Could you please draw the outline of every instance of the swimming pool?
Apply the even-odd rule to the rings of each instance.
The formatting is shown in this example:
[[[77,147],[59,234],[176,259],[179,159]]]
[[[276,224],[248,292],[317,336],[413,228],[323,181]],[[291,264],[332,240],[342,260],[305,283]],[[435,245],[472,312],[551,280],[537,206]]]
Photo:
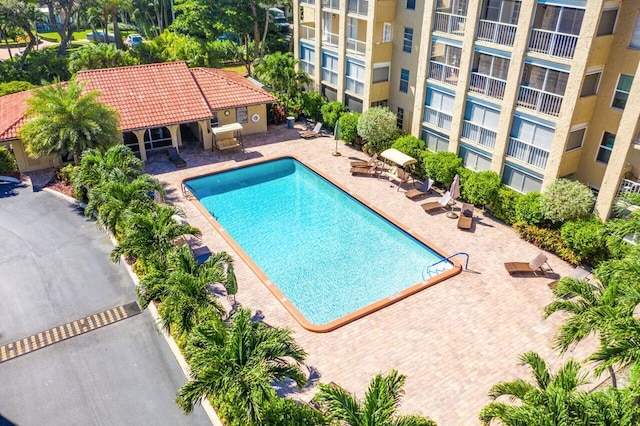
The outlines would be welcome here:
[[[399,300],[460,272],[460,266],[444,259],[446,255],[421,238],[402,229],[392,220],[373,210],[318,173],[290,156],[185,180],[182,184],[197,198],[200,209],[212,216],[212,222],[302,326],[313,331],[329,331]],[[439,275],[425,276],[428,266],[438,262]]]

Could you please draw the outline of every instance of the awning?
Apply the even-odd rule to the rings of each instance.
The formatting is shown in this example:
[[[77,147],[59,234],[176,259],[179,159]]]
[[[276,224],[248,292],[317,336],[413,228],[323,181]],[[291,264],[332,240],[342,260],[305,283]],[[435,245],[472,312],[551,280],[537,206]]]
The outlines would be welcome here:
[[[229,124],[217,127],[212,127],[212,132],[214,135],[235,131],[242,131],[243,129],[242,125],[239,123],[232,123],[230,124]]]
[[[417,163],[417,160],[395,149],[391,148],[381,152],[380,156],[402,167]]]

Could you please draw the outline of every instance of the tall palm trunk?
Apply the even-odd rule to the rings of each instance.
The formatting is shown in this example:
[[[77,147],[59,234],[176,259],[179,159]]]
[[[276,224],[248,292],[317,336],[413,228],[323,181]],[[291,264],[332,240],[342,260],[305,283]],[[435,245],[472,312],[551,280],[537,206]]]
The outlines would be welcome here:
[[[118,9],[114,8],[111,11],[111,15],[113,26],[113,31],[115,39],[115,44],[118,49],[122,49],[122,41],[118,24],[117,15],[117,10]]]
[[[109,14],[108,10],[104,7],[103,8],[103,12],[104,32],[104,37],[103,42],[107,44],[109,43],[108,30]]]

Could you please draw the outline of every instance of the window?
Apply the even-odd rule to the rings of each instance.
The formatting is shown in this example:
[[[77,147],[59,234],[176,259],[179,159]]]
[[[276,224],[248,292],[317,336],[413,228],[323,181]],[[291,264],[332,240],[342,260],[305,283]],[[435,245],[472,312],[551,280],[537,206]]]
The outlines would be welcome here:
[[[247,107],[240,107],[236,108],[236,121],[239,123],[247,123],[248,121],[248,116]]]
[[[403,51],[404,52],[410,53],[412,52],[413,30],[412,28],[405,28],[404,30]]]
[[[550,151],[554,135],[554,129],[519,117],[515,117],[512,126],[511,137],[546,151]]]
[[[581,148],[584,140],[587,128],[586,127],[579,128],[571,131],[569,135],[569,139],[567,143],[566,150],[564,151],[568,152],[576,149]]]
[[[597,36],[613,34],[618,12],[617,6],[615,9],[609,10],[604,10],[601,15],[599,24],[597,32]]]
[[[486,147],[491,148],[495,146],[496,133],[498,126],[500,114],[499,110],[490,108],[468,100],[465,115],[465,121],[463,125],[462,137],[466,138]]]
[[[373,83],[376,83],[389,81],[389,77],[390,67],[389,65],[374,65],[372,79],[373,77]]]
[[[604,132],[597,154],[596,161],[604,164],[608,164],[611,154],[612,150],[615,140],[615,135],[608,132]]]
[[[404,114],[404,109],[399,107],[397,109],[397,126],[400,130],[401,129],[403,128]]]
[[[364,81],[365,69],[363,65],[355,62],[353,62],[347,59],[346,66],[346,73],[345,80],[346,84],[345,89],[349,91],[353,92],[357,94],[364,94]]]
[[[338,60],[337,56],[334,56],[323,53],[322,60],[322,80],[332,84],[337,85],[338,83],[338,76],[337,72],[338,68]]]
[[[415,10],[416,2],[415,0],[406,0],[406,9],[411,10]]]
[[[464,145],[460,145],[459,152],[459,157],[461,157],[466,168],[479,172],[490,170],[491,162],[491,158],[488,154],[477,151],[468,147]]]
[[[387,22],[386,22],[384,23],[383,24],[383,29],[382,42],[385,43],[391,42],[392,36],[392,24]]]
[[[598,72],[585,75],[580,96],[585,97],[595,95],[597,94],[600,79],[602,72]]]
[[[382,100],[380,101],[376,101],[371,103],[371,107],[388,107],[388,100]]]
[[[304,71],[311,76],[315,75],[315,50],[305,45],[300,44],[300,69]]]
[[[211,128],[218,127],[219,127],[219,122],[218,115],[217,111],[213,111],[213,116],[210,121],[210,124]]]
[[[628,98],[632,82],[633,82],[633,76],[629,75],[621,74],[619,78],[615,93],[613,99],[611,107],[617,109],[624,109]]]
[[[408,93],[410,71],[405,69],[401,69],[401,73],[400,80],[399,88],[400,92],[404,93]]]
[[[630,43],[629,47],[632,48],[636,49],[640,49],[640,14],[638,14]]]
[[[507,163],[504,165],[503,174],[503,183],[513,189],[522,193],[526,193],[534,191],[541,191],[542,179],[534,174],[515,167]]]
[[[447,137],[431,131],[423,127],[422,132],[422,138],[426,144],[426,148],[430,150],[435,152],[444,151],[448,151],[449,141]]]
[[[172,145],[172,140],[170,131],[165,127],[161,127],[159,128],[147,129],[144,135],[144,140],[145,150],[154,150],[158,149],[165,148]]]
[[[454,95],[430,89],[428,89],[425,104],[423,121],[446,130],[450,130],[454,103]]]

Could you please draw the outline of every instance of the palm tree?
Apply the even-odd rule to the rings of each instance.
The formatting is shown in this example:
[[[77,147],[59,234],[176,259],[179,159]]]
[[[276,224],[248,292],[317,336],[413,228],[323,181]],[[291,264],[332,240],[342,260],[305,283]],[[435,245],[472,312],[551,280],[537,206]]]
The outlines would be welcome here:
[[[71,79],[67,84],[57,83],[35,91],[28,101],[28,108],[25,115],[28,119],[19,131],[19,136],[24,142],[28,154],[36,158],[53,154],[74,154],[77,164],[83,151],[91,148],[111,146],[119,142],[121,138],[118,123],[119,119],[116,111],[98,102],[99,92],[93,91],[83,94],[84,84]]]
[[[177,208],[166,205],[155,205],[151,212],[129,212],[124,220],[123,231],[119,245],[115,247],[111,254],[112,260],[118,262],[122,255],[128,258],[138,258],[160,270],[166,263],[166,257],[177,238],[186,235],[193,235],[197,236],[201,234],[200,230],[192,226],[178,223],[172,216],[181,213]]]
[[[73,74],[83,70],[87,70],[127,66],[136,64],[136,60],[127,52],[118,48],[114,44],[98,43],[87,43],[76,50],[70,55],[69,62],[69,71]]]
[[[320,392],[315,396],[315,400],[326,410],[330,421],[337,421],[340,425],[359,426],[384,426],[388,425],[403,426],[430,426],[436,424],[432,420],[415,415],[405,416],[397,414],[398,405],[403,394],[402,388],[406,380],[406,376],[399,374],[396,370],[392,370],[387,376],[377,374],[371,381],[364,398],[361,402],[352,394],[334,384],[319,384]]]
[[[187,347],[187,355],[192,369],[190,380],[179,390],[176,400],[178,404],[188,414],[202,397],[223,398],[234,411],[240,422],[250,425],[261,425],[262,404],[276,397],[271,383],[292,380],[299,386],[306,384],[306,378],[300,367],[306,356],[305,352],[294,340],[290,330],[269,327],[263,323],[251,321],[251,310],[240,308],[231,316],[229,324],[218,321],[210,321],[194,329]]]
[[[131,181],[143,173],[144,163],[134,155],[133,151],[128,147],[122,144],[118,144],[108,149],[105,153],[98,149],[91,149],[83,152],[80,166],[74,171],[72,179],[75,191],[80,192],[83,188],[90,189],[106,182],[115,181]]]
[[[254,76],[264,84],[269,87],[276,93],[288,99],[294,98],[311,82],[310,78],[306,72],[302,71],[296,71],[295,66],[298,62],[291,53],[276,52],[265,56],[256,61],[257,63],[254,72]]]
[[[589,413],[588,408],[590,395],[578,388],[585,383],[584,377],[580,372],[580,364],[572,359],[566,362],[555,375],[550,372],[546,363],[534,351],[520,355],[521,365],[528,365],[534,378],[534,383],[519,379],[509,382],[502,382],[493,386],[488,395],[494,400],[503,396],[507,396],[517,404],[509,404],[501,402],[491,402],[482,409],[479,416],[484,425],[489,425],[495,420],[499,420],[502,424],[511,426],[522,425],[537,425],[541,426],[587,424],[597,424],[586,422],[585,416]]]

